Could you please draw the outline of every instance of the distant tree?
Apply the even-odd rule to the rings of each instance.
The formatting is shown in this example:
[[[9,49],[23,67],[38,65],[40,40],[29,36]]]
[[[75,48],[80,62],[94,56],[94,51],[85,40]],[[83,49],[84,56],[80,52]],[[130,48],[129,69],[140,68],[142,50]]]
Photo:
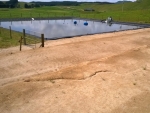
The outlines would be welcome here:
[[[34,7],[40,7],[40,5],[39,4],[35,4]]]
[[[31,4],[31,8],[34,8],[36,6],[33,4]]]
[[[24,5],[24,8],[28,8],[28,4],[26,2]]]
[[[18,0],[10,0],[10,3],[16,4],[17,2],[18,4]]]
[[[5,8],[6,6],[1,0],[0,3],[0,8]]]
[[[15,7],[20,8],[20,4],[16,4],[18,5]]]
[[[11,0],[4,3],[8,6],[10,7],[8,8],[13,8],[17,7],[18,1],[19,0]]]
[[[0,0],[0,5],[4,5],[5,4],[1,1]]]
[[[32,4],[30,5],[26,3],[24,4],[24,8],[32,8],[34,6]]]

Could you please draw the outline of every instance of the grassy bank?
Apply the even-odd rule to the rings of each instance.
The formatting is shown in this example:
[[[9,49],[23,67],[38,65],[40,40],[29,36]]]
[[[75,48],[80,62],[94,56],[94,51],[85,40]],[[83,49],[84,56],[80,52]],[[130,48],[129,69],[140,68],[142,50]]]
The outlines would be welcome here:
[[[10,36],[10,31],[9,30],[4,28],[0,28],[0,48],[5,48],[14,46],[19,45],[19,41],[22,34],[21,33],[12,31],[11,33],[13,34]]]
[[[1,28],[0,29],[0,48],[5,48],[12,47],[16,46],[20,44],[20,42],[19,42],[21,38],[22,35],[23,37],[23,33],[18,32],[14,31],[11,31],[11,36],[10,34],[10,30],[9,29]],[[40,43],[41,41],[41,39],[39,38],[35,38],[37,37],[31,36],[26,34],[26,43],[27,45],[31,44]],[[23,45],[23,40],[22,43]]]
[[[38,18],[43,18],[48,17],[46,18],[59,17],[77,17],[93,19],[105,19],[109,16],[113,16],[111,17],[116,21],[132,22],[143,23],[150,23],[150,14],[149,16],[150,8],[150,1],[148,0],[141,0],[138,2],[131,2],[116,4],[104,4],[102,5],[98,3],[84,3],[78,6],[42,6],[39,8],[27,8],[29,9],[21,8],[17,8],[11,9],[7,8],[0,9],[0,19],[11,18],[11,19],[18,18],[33,18],[31,17]],[[89,8],[96,10],[94,11],[84,11],[84,9],[88,9]],[[22,4],[21,2],[20,4]]]
[[[143,23],[150,23],[150,14],[149,16],[150,9],[142,9],[130,10],[128,9],[125,4],[123,9],[122,6],[123,5],[116,5],[116,7],[117,8],[113,9],[114,5],[110,5],[112,4],[104,6],[102,8],[98,5],[85,5],[84,7],[82,6],[74,6],[70,7],[64,6],[56,6],[50,7],[44,6],[40,8],[22,9],[0,9],[0,19],[11,18],[9,19],[24,18],[33,18],[31,17],[38,18],[43,18],[64,17],[75,17],[82,18],[95,19],[102,20],[100,19],[105,19],[109,16],[113,16],[111,17],[116,21],[132,22]],[[84,11],[85,8],[89,8],[88,7],[94,8],[96,10],[92,12],[88,11]],[[108,6],[109,6],[107,9],[105,8]]]

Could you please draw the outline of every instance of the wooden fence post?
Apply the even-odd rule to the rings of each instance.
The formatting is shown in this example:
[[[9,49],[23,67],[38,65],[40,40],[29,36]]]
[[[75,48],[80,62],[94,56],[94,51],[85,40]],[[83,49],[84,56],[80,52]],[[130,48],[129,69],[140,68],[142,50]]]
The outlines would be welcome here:
[[[1,33],[1,20],[0,22],[0,35]]]
[[[42,47],[44,47],[44,34],[41,34],[41,37]]]
[[[23,29],[23,33],[24,45],[26,45],[26,41],[25,34],[25,29]]]
[[[21,35],[20,42],[20,52],[22,49],[22,37]]]
[[[9,26],[10,32],[10,38],[12,38],[11,30],[11,26]]]

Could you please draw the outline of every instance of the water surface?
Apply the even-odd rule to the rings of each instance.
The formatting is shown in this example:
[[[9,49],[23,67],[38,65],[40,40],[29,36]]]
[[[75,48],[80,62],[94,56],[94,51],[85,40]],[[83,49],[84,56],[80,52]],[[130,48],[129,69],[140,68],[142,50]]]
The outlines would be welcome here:
[[[61,20],[42,20],[18,21],[13,21],[1,22],[1,27],[8,28],[11,26],[11,29],[17,31],[22,32],[24,28],[25,29],[27,34],[35,35],[36,36],[40,37],[41,34],[44,34],[44,37],[48,39],[56,39],[60,38],[76,36],[81,35],[94,34],[108,32],[118,31],[125,30],[135,29],[139,28],[137,26],[125,25],[115,24],[109,25],[105,23],[94,21],[90,21],[75,19],[64,19],[66,20],[59,19]],[[84,25],[85,22],[89,23],[87,24],[89,25]],[[77,23],[78,24],[74,24],[75,20]]]

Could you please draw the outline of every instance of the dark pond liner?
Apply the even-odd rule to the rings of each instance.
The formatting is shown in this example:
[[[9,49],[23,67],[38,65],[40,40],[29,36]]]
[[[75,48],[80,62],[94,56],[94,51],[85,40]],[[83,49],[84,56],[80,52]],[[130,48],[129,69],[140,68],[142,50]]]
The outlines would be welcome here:
[[[79,18],[65,17],[59,17],[61,18],[57,17],[52,17],[54,18],[33,18],[36,20],[56,20],[65,19],[63,20],[67,19],[80,20],[90,21],[97,22],[103,22],[104,20],[89,19],[83,18]],[[131,29],[128,30],[133,30],[146,28],[150,28],[150,24],[135,23],[133,22],[121,22],[113,21],[112,24],[117,24],[126,25],[137,26],[137,28]],[[70,36],[58,37],[49,38],[45,38],[45,40],[55,40],[65,38],[70,38],[74,37],[83,36],[97,34],[111,33],[115,32],[124,31],[128,31],[126,30],[121,30],[117,31],[113,30],[115,31],[101,32],[95,33],[91,34],[93,33],[89,34],[77,35]],[[7,18],[9,19],[0,19],[0,21],[6,22],[9,21],[32,21],[32,18],[20,18],[16,19],[16,18],[11,19]],[[36,36],[34,37],[41,38],[38,36],[30,34],[27,34],[29,35]]]

